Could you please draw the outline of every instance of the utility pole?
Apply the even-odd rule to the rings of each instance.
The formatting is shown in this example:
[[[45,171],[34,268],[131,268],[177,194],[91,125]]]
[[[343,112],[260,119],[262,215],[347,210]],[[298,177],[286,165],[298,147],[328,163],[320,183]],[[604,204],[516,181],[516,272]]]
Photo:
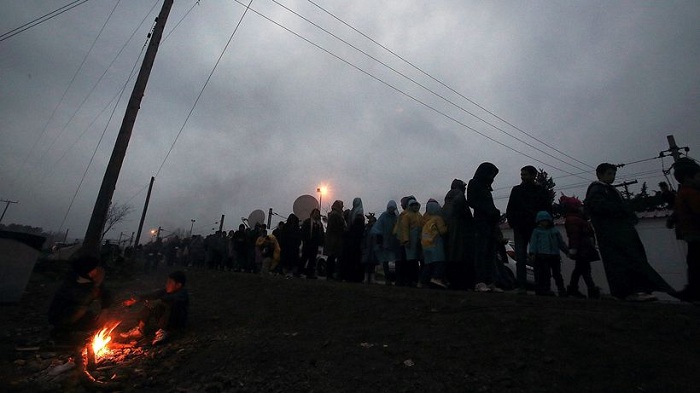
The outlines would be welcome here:
[[[155,178],[151,176],[151,178],[146,198],[139,225],[137,232],[137,235],[135,240],[134,249],[138,246],[146,214],[149,204],[151,193]]]
[[[634,181],[629,181],[614,185],[614,187],[624,187],[625,191],[624,190],[625,196],[625,197],[628,201],[630,198],[629,185],[636,184],[639,182],[636,180],[632,180]]]
[[[173,0],[164,0],[161,10],[152,33],[148,47],[131,95],[124,118],[109,161],[88,226],[83,244],[83,252],[96,254],[99,250],[102,229],[106,221],[107,212],[113,196],[116,185],[139,109],[158,49],[166,22],[173,4]]]
[[[5,202],[6,204],[6,205],[1,216],[0,217],[0,221],[1,223],[5,215],[7,210],[8,210],[10,204],[14,204],[18,203],[18,201],[2,200],[0,200],[0,202]]]
[[[677,146],[675,139],[673,135],[668,135],[667,138],[669,149],[663,151],[658,154],[660,158],[664,157],[669,156],[673,157],[674,162],[678,161],[679,158],[681,158],[680,151],[683,150],[687,153],[689,150],[688,146],[681,148]]]

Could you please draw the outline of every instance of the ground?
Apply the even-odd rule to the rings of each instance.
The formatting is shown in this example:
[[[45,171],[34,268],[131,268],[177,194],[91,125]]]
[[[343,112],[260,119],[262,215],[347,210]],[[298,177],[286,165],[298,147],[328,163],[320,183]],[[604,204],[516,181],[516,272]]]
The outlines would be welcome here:
[[[167,344],[153,347],[145,341],[124,344],[121,359],[99,367],[93,375],[107,384],[100,389],[133,392],[563,392],[696,392],[700,377],[700,307],[678,303],[654,303],[638,304],[609,300],[589,300],[550,298],[527,295],[446,291],[296,279],[266,278],[250,274],[201,270],[187,272],[191,303],[190,325],[187,330]],[[35,271],[20,304],[2,306],[0,349],[0,390],[21,392],[54,391],[81,392],[101,387],[86,381],[79,367],[69,368],[71,355],[80,364],[75,348],[57,346],[49,340],[45,315],[48,303],[59,282],[57,275]],[[132,293],[162,287],[168,270],[163,267],[153,275],[138,274],[130,279],[109,277],[108,282],[118,298],[125,299]],[[112,317],[125,321],[116,330],[126,330],[134,321],[135,310],[119,306],[112,309]]]

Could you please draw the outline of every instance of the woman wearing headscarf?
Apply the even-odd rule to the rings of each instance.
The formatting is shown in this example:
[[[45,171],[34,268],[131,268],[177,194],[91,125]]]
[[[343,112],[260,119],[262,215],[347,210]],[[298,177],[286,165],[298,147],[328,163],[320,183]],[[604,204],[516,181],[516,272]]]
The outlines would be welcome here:
[[[469,182],[467,189],[467,203],[474,211],[474,230],[475,248],[474,252],[475,274],[475,285],[474,290],[480,292],[503,292],[494,284],[497,275],[495,261],[495,241],[494,234],[501,217],[500,210],[495,207],[492,195],[492,184],[499,171],[495,165],[487,161],[478,166],[473,178]]]
[[[465,290],[474,288],[473,235],[473,217],[465,195],[466,183],[459,179],[453,179],[450,191],[446,194],[443,210],[443,216],[447,225],[448,232],[445,238],[446,266],[446,278],[452,289]]]

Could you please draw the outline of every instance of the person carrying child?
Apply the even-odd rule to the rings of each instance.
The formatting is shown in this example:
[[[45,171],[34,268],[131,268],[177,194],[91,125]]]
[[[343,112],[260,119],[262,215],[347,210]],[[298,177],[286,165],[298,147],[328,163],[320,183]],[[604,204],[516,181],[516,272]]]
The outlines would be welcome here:
[[[595,245],[595,238],[593,228],[583,213],[583,204],[577,197],[569,197],[562,195],[559,200],[559,204],[565,215],[565,228],[569,244],[569,257],[575,261],[575,266],[570,279],[570,284],[567,288],[567,294],[572,297],[583,298],[587,297],[579,291],[579,281],[582,277],[587,287],[588,298],[595,299],[600,298],[600,290],[595,284],[591,272],[591,262],[601,260]]]
[[[535,274],[536,295],[547,296],[554,296],[554,292],[551,291],[551,279],[553,276],[560,297],[565,297],[567,294],[563,279],[561,272],[561,259],[559,251],[568,253],[568,249],[559,231],[553,224],[552,216],[547,211],[541,211],[536,214],[536,219],[537,226],[533,231],[530,241],[529,251],[530,259],[534,260]]]
[[[123,306],[130,307],[139,301],[143,302],[144,306],[139,313],[138,320],[138,325],[126,332],[119,334],[123,338],[140,338],[144,336],[147,330],[153,327],[157,328],[151,345],[160,344],[168,340],[172,331],[184,328],[187,322],[189,307],[189,294],[185,287],[186,277],[183,271],[176,271],[169,274],[164,288],[128,299],[123,302]]]

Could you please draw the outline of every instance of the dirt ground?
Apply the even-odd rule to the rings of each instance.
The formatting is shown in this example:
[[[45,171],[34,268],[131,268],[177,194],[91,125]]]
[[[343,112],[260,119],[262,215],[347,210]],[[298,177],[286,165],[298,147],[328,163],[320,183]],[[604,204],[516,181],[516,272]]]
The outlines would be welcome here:
[[[618,392],[697,392],[700,379],[700,307],[677,303],[636,304],[610,300],[586,300],[537,297],[532,295],[462,292],[255,276],[251,274],[209,271],[187,271],[192,310],[188,329],[169,343],[154,347],[145,341],[120,343],[120,358],[98,365],[95,384],[85,382],[77,353],[82,346],[58,346],[49,340],[45,314],[51,297],[60,282],[56,274],[34,273],[20,304],[1,306],[0,335],[0,391],[16,392],[108,390],[130,392]],[[129,280],[108,277],[108,283],[118,299],[163,285],[168,271],[163,267],[153,276],[138,275]],[[132,326],[136,311],[119,305],[110,310],[113,317],[124,321],[117,332]]]

